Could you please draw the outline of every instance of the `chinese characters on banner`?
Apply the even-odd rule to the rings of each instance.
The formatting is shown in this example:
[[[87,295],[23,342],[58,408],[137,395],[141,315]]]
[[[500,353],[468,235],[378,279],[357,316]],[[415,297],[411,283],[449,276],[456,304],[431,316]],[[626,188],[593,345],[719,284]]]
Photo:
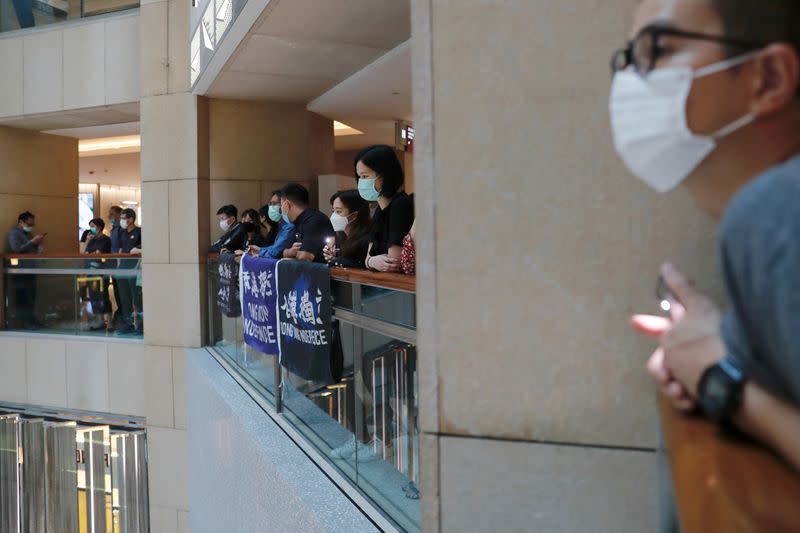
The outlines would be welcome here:
[[[238,278],[239,276],[239,266],[235,261],[235,256],[232,254],[220,254],[218,262],[218,279],[217,304],[223,314],[231,319],[241,315]]]
[[[279,339],[282,366],[301,378],[318,383],[332,383],[331,360],[331,317],[332,313],[329,269],[324,265],[301,261],[282,261],[278,263],[279,323]]]
[[[277,261],[269,258],[253,257],[245,255],[242,259],[239,283],[241,292],[244,338],[246,344],[258,351],[268,355],[280,355],[278,340],[277,313],[278,294],[275,274]]]

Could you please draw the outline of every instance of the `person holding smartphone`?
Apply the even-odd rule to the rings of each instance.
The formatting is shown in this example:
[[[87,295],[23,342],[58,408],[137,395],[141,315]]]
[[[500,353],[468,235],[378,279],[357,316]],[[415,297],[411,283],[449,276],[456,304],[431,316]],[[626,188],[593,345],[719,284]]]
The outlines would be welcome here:
[[[13,292],[16,302],[16,326],[26,329],[38,329],[39,324],[35,317],[36,279],[33,274],[21,274],[13,276],[14,282]],[[17,224],[9,233],[7,237],[8,251],[14,254],[36,254],[42,251],[41,244],[47,234],[34,234],[34,228],[36,224],[35,215],[28,211],[19,214]]]
[[[649,359],[648,369],[665,395],[680,409],[690,410],[699,406],[710,419],[725,428],[734,426],[776,450],[800,470],[800,219],[796,206],[800,205],[800,3],[795,0],[716,0],[708,3],[691,0],[645,0],[638,5],[628,45],[613,55],[610,112],[615,147],[631,171],[652,188],[663,193],[683,183],[700,208],[720,221],[719,258],[730,305],[724,312],[689,282],[676,266],[664,264],[661,274],[675,301],[669,304],[670,317],[633,316],[633,325],[641,332],[658,338],[660,346]]]

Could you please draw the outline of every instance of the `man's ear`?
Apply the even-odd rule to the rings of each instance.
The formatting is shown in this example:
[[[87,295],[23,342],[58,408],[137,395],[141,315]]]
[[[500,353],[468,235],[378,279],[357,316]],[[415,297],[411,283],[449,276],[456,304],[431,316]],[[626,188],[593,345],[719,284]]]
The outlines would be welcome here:
[[[754,64],[752,99],[751,112],[758,116],[764,116],[782,111],[798,98],[798,87],[800,83],[800,56],[795,48],[787,44],[776,43],[765,48],[762,54],[753,60]]]

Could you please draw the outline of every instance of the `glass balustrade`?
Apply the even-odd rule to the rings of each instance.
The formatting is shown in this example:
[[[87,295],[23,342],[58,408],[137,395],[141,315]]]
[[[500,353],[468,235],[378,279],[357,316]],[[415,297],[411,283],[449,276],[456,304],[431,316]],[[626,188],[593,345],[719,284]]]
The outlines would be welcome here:
[[[414,279],[397,275],[384,275],[348,270],[345,277],[332,272],[333,315],[342,345],[343,369],[341,380],[333,384],[308,381],[280,367],[274,354],[259,353],[244,343],[242,317],[226,317],[217,306],[216,298],[219,288],[217,260],[209,259],[209,344],[236,370],[238,374],[276,408],[279,416],[292,425],[319,453],[320,457],[339,471],[351,486],[364,495],[403,531],[420,531],[418,391]]]
[[[7,256],[3,259],[2,312],[2,323],[7,331],[143,339],[143,313],[141,257],[126,255],[91,255],[64,257],[30,255],[26,256]]]
[[[0,0],[0,32],[5,32],[23,29],[34,28],[110,13],[127,10],[139,7],[139,0]]]

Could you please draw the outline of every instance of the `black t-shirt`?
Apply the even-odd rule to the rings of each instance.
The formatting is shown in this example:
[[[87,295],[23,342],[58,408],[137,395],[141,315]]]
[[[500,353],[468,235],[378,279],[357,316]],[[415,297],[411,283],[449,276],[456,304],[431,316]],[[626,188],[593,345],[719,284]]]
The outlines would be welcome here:
[[[301,246],[300,251],[314,253],[314,262],[324,262],[324,258],[323,249],[326,243],[326,238],[334,237],[335,233],[329,218],[319,211],[312,208],[307,208],[297,217],[293,223],[295,227],[295,233],[300,237]]]
[[[129,253],[134,248],[141,248],[141,227],[137,227],[130,231],[125,230],[121,235],[121,253]]]
[[[414,221],[414,205],[413,198],[404,192],[399,192],[391,201],[385,210],[378,207],[374,215],[371,236],[372,249],[370,255],[375,256],[388,253],[390,246],[402,246],[405,236],[409,233]]]
[[[89,241],[86,247],[86,253],[111,253],[111,238],[101,233],[96,235],[93,239]]]

